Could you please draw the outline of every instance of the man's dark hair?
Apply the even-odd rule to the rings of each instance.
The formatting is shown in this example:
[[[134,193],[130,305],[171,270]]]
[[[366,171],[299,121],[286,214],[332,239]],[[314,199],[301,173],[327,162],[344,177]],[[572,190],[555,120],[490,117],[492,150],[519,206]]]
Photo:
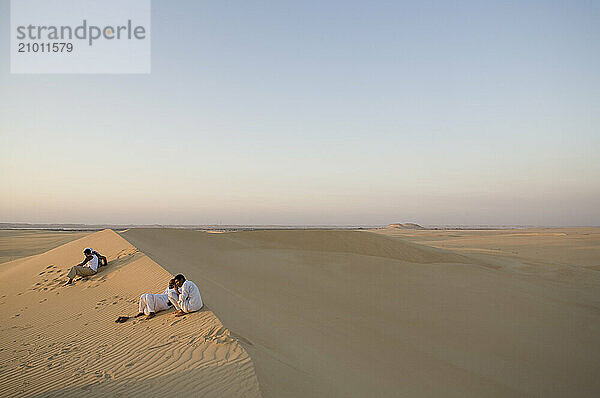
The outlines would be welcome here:
[[[184,276],[181,274],[179,274],[177,275],[172,279],[183,281],[185,281],[186,280]]]
[[[84,254],[90,254],[92,253],[91,249],[88,248],[84,250]]]

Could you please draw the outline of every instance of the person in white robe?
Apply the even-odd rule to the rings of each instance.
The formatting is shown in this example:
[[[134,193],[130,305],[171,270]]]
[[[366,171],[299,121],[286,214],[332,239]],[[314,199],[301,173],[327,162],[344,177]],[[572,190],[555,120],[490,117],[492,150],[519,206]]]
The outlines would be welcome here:
[[[146,319],[152,318],[155,314],[157,312],[165,310],[171,307],[171,303],[168,297],[175,292],[174,288],[175,284],[173,278],[163,293],[155,294],[150,293],[146,293],[141,295],[139,301],[139,311],[136,317],[146,315]]]
[[[178,274],[174,279],[175,283],[175,287],[173,292],[169,293],[169,299],[177,311],[175,312],[175,316],[180,316],[200,310],[203,306],[202,299],[198,288],[192,281],[186,280],[182,274]]]
[[[77,276],[86,277],[91,276],[96,274],[98,269],[99,264],[99,260],[98,256],[92,253],[91,249],[87,248],[84,251],[85,259],[80,263],[72,267],[71,268],[67,276],[68,278],[66,285],[72,284],[73,280]]]
[[[91,252],[91,254],[97,256],[99,261],[99,267],[106,266],[107,264],[107,258],[99,253],[99,252],[91,248],[86,248],[84,251],[84,256],[86,252]]]

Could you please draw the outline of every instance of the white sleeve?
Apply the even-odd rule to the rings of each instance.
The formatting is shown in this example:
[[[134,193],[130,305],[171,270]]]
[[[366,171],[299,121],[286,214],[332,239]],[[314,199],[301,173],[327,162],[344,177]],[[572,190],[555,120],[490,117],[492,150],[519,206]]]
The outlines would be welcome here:
[[[189,290],[190,284],[188,283],[184,283],[182,286],[180,298],[182,300],[186,300],[189,296]]]

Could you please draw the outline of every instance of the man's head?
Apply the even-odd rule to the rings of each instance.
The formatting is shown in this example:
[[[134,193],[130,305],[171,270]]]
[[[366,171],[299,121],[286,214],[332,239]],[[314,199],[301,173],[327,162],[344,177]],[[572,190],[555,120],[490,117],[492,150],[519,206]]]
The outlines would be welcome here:
[[[177,286],[180,287],[182,286],[186,279],[185,278],[182,274],[178,274],[173,278]]]
[[[171,279],[169,282],[169,285],[168,285],[170,289],[174,288],[175,284],[175,279]]]
[[[91,256],[92,254],[92,250],[90,248],[86,248],[84,251],[84,255],[87,257]]]

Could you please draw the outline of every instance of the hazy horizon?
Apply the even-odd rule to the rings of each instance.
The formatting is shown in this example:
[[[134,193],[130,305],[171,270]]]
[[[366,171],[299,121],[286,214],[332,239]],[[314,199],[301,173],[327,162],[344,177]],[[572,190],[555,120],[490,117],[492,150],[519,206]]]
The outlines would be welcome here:
[[[5,33],[0,41],[0,185],[0,222],[113,224],[382,225],[394,222],[415,222],[426,225],[512,225],[587,226],[600,225],[600,111],[599,4],[584,1],[495,4],[488,2],[434,3],[341,1],[206,3],[188,1],[152,3],[152,74],[144,75],[10,75],[10,1],[0,0],[0,29]]]
[[[200,229],[286,229],[305,228],[309,229],[314,228],[318,229],[353,228],[385,228],[392,224],[396,224],[399,222],[393,222],[386,224],[122,224],[104,223],[96,224],[74,223],[36,223],[14,222],[0,222],[0,229],[13,229],[17,230],[22,229],[53,229],[60,228],[76,230],[79,228],[87,228],[91,230],[98,230],[106,228],[152,228],[156,227],[167,228]],[[408,222],[427,229],[500,229],[559,228],[600,228],[600,225],[563,225],[559,226],[553,225],[509,224],[421,224],[417,222]],[[400,228],[409,230],[412,228]]]

